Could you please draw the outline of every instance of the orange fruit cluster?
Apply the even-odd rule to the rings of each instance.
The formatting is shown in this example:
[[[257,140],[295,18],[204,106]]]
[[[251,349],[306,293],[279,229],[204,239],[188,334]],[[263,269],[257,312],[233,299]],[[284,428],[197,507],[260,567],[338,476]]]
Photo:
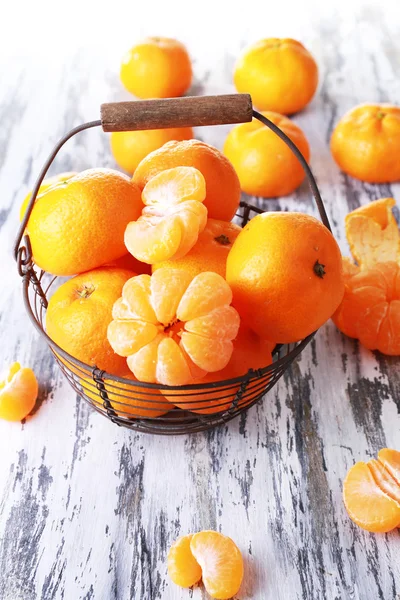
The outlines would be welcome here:
[[[343,497],[346,509],[351,519],[359,526],[368,531],[378,533],[384,533],[400,527],[400,452],[385,447],[379,451],[377,460],[372,458],[368,463],[358,462],[349,470],[343,485]]]
[[[333,316],[333,321],[344,334],[357,339],[368,349],[377,350],[389,355],[400,355],[400,236],[398,227],[391,210],[396,202],[391,198],[385,198],[355,210],[346,217],[346,233],[352,254],[357,264],[348,259],[344,261],[345,293],[341,304]]]
[[[242,583],[244,571],[243,560],[240,551],[232,539],[215,531],[202,531],[198,533],[181,537],[172,545],[169,551],[167,563],[169,576],[174,583],[182,587],[191,587],[202,579],[204,586],[211,597],[218,600],[227,600],[237,594]]]

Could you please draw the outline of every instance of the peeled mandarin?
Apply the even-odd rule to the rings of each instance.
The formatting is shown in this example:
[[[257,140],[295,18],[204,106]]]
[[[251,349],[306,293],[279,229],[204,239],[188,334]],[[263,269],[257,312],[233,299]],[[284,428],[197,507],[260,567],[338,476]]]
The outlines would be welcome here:
[[[31,411],[35,405],[38,393],[38,383],[32,370],[28,368],[21,368],[20,364],[17,362],[12,364],[5,378],[0,383],[0,418],[10,421],[20,421],[26,417]]]

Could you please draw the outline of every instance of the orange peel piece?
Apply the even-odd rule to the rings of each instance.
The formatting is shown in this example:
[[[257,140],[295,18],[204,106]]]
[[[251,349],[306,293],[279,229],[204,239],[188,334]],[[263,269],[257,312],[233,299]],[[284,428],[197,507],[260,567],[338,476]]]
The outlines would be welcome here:
[[[14,362],[10,367],[4,379],[0,383],[0,418],[10,421],[20,421],[26,417],[32,410],[35,405],[38,394],[38,383],[34,373],[30,368],[22,368],[18,362]]]

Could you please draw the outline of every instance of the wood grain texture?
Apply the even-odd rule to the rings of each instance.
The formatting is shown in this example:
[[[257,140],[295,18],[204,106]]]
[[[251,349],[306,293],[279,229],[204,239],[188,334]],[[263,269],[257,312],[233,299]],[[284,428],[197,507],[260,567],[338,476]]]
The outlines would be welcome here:
[[[373,457],[381,446],[399,447],[400,415],[400,360],[371,353],[340,334],[329,322],[265,399],[240,418],[207,433],[169,439],[138,434],[114,426],[74,396],[24,312],[20,282],[10,251],[18,222],[19,207],[54,142],[72,127],[97,117],[100,103],[131,99],[118,82],[119,55],[139,34],[160,31],[182,38],[193,54],[196,77],[191,94],[232,93],[231,74],[236,55],[250,41],[268,35],[291,35],[300,39],[314,52],[322,70],[319,93],[307,109],[294,118],[310,139],[313,169],[341,248],[345,253],[344,214],[374,198],[393,195],[400,202],[400,185],[366,185],[341,174],[331,159],[328,144],[333,125],[344,112],[360,101],[400,101],[400,38],[396,19],[377,7],[346,3],[341,10],[309,1],[288,10],[280,6],[264,22],[231,6],[226,28],[217,17],[207,26],[206,16],[200,15],[196,35],[175,24],[176,2],[155,13],[151,32],[148,20],[124,13],[121,32],[110,31],[106,24],[82,28],[87,36],[84,49],[67,44],[60,27],[42,42],[47,52],[28,44],[10,59],[2,55],[0,97],[0,246],[2,281],[0,294],[1,366],[17,360],[34,368],[40,381],[41,409],[23,425],[0,422],[0,600],[205,600],[203,589],[181,590],[169,582],[166,573],[166,552],[177,535],[212,527],[231,536],[242,550],[246,563],[245,583],[236,600],[398,600],[400,596],[400,531],[385,535],[370,535],[351,524],[340,497],[346,471],[355,461]],[[106,135],[97,130],[83,133],[66,144],[51,172],[114,165]],[[306,183],[293,196],[267,203],[272,210],[301,210],[316,214]],[[198,129],[197,136],[221,148],[228,127]],[[49,38],[60,41],[48,50]]]

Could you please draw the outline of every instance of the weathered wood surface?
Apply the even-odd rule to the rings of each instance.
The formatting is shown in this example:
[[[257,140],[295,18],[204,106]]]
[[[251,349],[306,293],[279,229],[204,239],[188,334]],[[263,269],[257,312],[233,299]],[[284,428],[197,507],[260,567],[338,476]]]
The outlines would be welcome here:
[[[392,195],[400,200],[400,186],[370,186],[341,175],[330,156],[328,142],[333,125],[343,112],[359,101],[400,101],[400,41],[396,11],[346,2],[340,11],[309,2],[277,8],[274,14],[260,1],[258,18],[230,4],[226,26],[218,3],[203,2],[195,33],[187,24],[176,25],[176,2],[146,8],[141,15],[125,12],[117,32],[99,17],[98,4],[79,3],[79,14],[87,17],[92,10],[95,27],[74,20],[73,2],[54,25],[31,33],[12,58],[2,53],[0,96],[0,179],[1,325],[0,365],[7,365],[15,359],[34,368],[40,380],[41,409],[24,425],[0,423],[0,599],[5,600],[128,600],[177,600],[206,598],[200,587],[191,592],[174,587],[166,577],[166,548],[178,535],[205,528],[217,528],[236,540],[246,559],[246,578],[239,600],[392,600],[400,598],[400,532],[374,536],[357,529],[347,517],[341,499],[342,481],[352,462],[374,456],[382,446],[400,447],[400,360],[371,353],[339,334],[331,323],[326,326],[262,403],[226,426],[207,433],[173,439],[136,434],[117,427],[88,408],[71,391],[24,312],[19,278],[10,254],[20,204],[54,142],[65,132],[82,121],[98,118],[100,102],[130,99],[118,83],[118,63],[121,53],[138,34],[158,32],[180,36],[195,57],[193,94],[232,93],[231,72],[236,53],[250,40],[269,35],[291,35],[303,40],[316,55],[321,67],[321,85],[315,101],[294,120],[303,127],[311,143],[313,167],[335,231],[344,251],[344,213],[375,198]],[[91,130],[70,141],[54,165],[53,172],[97,166],[114,166],[106,134]],[[305,184],[293,197],[268,203],[272,208],[315,211]],[[198,136],[221,147],[228,127],[197,129]],[[23,19],[20,43],[32,18],[30,11]],[[207,12],[213,5],[214,19]]]

